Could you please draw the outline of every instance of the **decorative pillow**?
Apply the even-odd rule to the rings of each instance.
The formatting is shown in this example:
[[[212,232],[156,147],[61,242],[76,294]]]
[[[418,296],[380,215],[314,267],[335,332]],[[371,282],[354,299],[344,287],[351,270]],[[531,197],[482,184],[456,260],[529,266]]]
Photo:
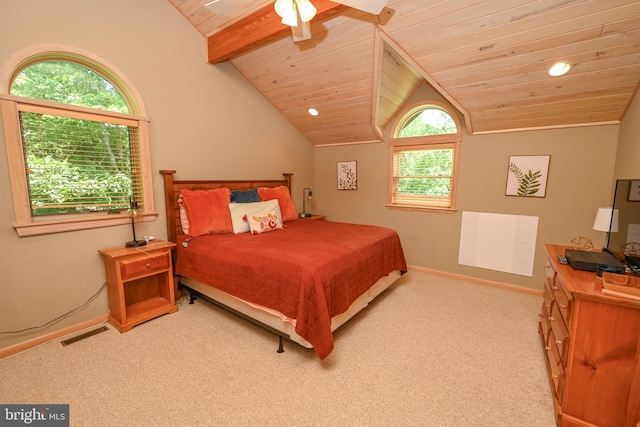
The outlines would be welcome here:
[[[257,189],[253,189],[245,191],[231,191],[231,202],[240,203],[248,203],[259,202],[261,201],[258,193]]]
[[[189,221],[187,217],[186,210],[183,203],[181,197],[178,202],[179,204],[179,210],[181,227],[185,235],[189,235]]]
[[[186,214],[189,224],[189,235],[192,236],[215,233],[232,233],[233,231],[231,216],[229,211],[230,191],[227,187],[209,190],[182,190],[181,195]]]
[[[233,232],[237,234],[251,231],[249,225],[245,218],[249,216],[261,216],[273,211],[276,215],[282,224],[282,216],[281,214],[278,200],[274,199],[266,202],[248,203],[229,203],[229,209],[232,220]]]
[[[283,225],[279,219],[274,210],[264,215],[248,215],[246,216],[249,226],[251,233],[255,235],[275,230],[282,229]]]
[[[298,215],[295,207],[291,199],[289,191],[286,186],[278,186],[280,187],[269,188],[263,187],[258,189],[258,193],[262,201],[266,201],[276,199],[278,200],[282,216],[283,222],[298,219]]]

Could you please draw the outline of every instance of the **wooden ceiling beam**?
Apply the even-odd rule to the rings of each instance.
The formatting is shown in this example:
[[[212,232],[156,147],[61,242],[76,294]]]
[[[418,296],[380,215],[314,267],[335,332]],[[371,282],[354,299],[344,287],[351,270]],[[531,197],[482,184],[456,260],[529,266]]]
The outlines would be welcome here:
[[[275,11],[273,3],[262,8],[207,38],[208,62],[213,64],[228,60],[242,53],[291,34],[291,27],[281,23],[281,18]],[[337,14],[349,8],[329,0],[314,0],[313,3],[317,10],[314,20],[321,20]]]

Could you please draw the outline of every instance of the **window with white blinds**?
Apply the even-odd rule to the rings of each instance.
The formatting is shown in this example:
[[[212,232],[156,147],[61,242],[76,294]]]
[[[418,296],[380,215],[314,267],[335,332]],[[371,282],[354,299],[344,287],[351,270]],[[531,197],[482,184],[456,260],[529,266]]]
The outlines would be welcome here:
[[[458,148],[461,137],[460,125],[455,114],[445,105],[434,102],[416,104],[401,115],[394,128],[394,137],[390,142],[390,186],[388,207],[398,208],[443,210],[450,211],[455,210],[455,202]]]
[[[115,120],[110,117],[93,115],[92,120],[71,115],[62,116],[29,111],[20,111],[20,125],[23,144],[31,211],[33,216],[105,211],[127,211],[134,199],[141,208],[143,204],[140,171],[139,143],[137,121]]]
[[[422,206],[442,208],[452,208],[453,168],[455,149],[453,144],[442,144],[435,146],[409,147],[396,147],[393,154],[392,191],[392,204],[402,206]]]

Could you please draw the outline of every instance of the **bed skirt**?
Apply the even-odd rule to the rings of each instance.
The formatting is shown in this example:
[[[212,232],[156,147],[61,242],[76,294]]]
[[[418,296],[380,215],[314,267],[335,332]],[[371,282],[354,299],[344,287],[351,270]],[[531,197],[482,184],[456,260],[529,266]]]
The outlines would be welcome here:
[[[271,329],[288,338],[292,341],[306,348],[314,348],[311,344],[295,332],[296,320],[290,318],[275,310],[247,302],[196,280],[181,276],[181,284],[207,297],[223,307],[229,308]],[[331,332],[336,330],[363,309],[401,276],[400,270],[395,270],[380,279],[350,305],[347,311],[331,318]]]

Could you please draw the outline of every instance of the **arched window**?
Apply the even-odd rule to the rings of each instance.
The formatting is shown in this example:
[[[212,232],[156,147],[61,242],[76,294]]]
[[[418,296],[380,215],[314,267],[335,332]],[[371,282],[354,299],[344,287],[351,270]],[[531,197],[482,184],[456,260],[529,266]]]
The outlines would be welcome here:
[[[456,114],[445,105],[437,102],[425,102],[409,108],[394,125],[391,142],[389,207],[416,209],[424,209],[455,210],[455,191],[458,149],[461,138],[460,124]]]
[[[127,210],[135,203],[147,219],[155,217],[152,194],[148,145],[148,120],[142,116],[144,107],[136,91],[118,71],[91,55],[71,49],[31,51],[12,56],[0,70],[0,96],[16,219],[14,226],[20,236],[48,233],[122,224],[129,221]]]

